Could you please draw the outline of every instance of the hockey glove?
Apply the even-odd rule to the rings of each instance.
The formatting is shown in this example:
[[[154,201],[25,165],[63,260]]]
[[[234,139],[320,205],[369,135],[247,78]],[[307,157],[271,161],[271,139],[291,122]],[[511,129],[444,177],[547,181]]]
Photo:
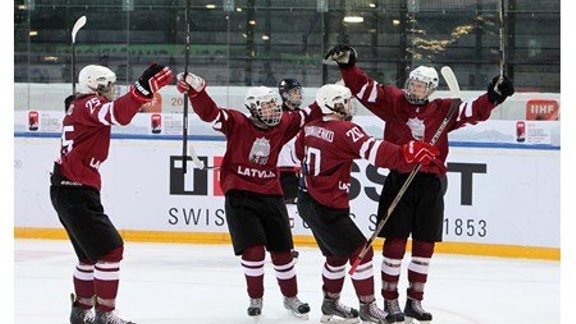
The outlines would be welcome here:
[[[505,101],[506,98],[514,94],[514,87],[511,81],[507,77],[503,76],[501,81],[499,76],[495,76],[488,86],[487,93],[488,91],[488,97],[491,102],[497,105]]]
[[[173,77],[172,71],[168,67],[154,63],[146,69],[140,77],[131,88],[131,93],[136,97],[142,101],[149,101],[153,99],[153,94],[163,87],[167,85],[172,81]]]
[[[344,69],[352,67],[356,62],[357,54],[355,48],[344,45],[337,45],[329,50],[325,56],[325,60],[330,61],[335,61],[340,68]]]
[[[206,83],[204,79],[196,75],[188,72],[184,78],[184,73],[179,73],[177,76],[177,88],[179,92],[184,93],[188,93],[189,97],[193,98],[197,96],[200,92],[204,90],[206,86]]]
[[[413,140],[408,143],[403,145],[403,153],[405,161],[410,164],[413,163],[420,163],[423,165],[427,165],[434,159],[439,155],[439,151],[437,147],[431,144],[421,141],[415,141]]]

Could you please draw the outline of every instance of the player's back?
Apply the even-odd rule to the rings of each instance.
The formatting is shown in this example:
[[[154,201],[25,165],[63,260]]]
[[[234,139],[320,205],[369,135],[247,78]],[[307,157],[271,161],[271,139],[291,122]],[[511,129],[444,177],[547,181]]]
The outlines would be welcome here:
[[[89,95],[74,99],[68,109],[63,121],[60,156],[60,171],[67,179],[100,189],[101,184],[100,175],[98,171],[99,165],[107,159],[109,150],[111,129],[110,124],[105,120],[103,116],[108,114],[113,105],[107,101],[104,97],[93,95]]]
[[[297,146],[303,146],[303,172],[306,189],[316,200],[324,205],[335,208],[348,208],[348,195],[350,184],[352,160],[359,158],[360,141],[364,138],[368,138],[364,131],[356,124],[346,121],[324,121],[318,120],[305,125],[298,140]]]

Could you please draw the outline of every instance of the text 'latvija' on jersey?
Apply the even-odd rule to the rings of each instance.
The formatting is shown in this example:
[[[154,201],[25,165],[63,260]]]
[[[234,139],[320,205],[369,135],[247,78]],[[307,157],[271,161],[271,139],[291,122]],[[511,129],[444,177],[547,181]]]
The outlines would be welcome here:
[[[357,65],[349,69],[340,69],[346,85],[363,105],[378,117],[385,121],[384,140],[400,145],[405,144],[412,140],[418,140],[430,142],[446,115],[452,103],[452,99],[435,99],[422,105],[415,105],[408,102],[402,89],[392,86],[380,84],[367,76]],[[439,148],[440,155],[428,165],[421,168],[422,172],[446,174],[446,160],[448,152],[448,132],[469,124],[473,125],[489,118],[491,111],[497,106],[488,99],[487,93],[476,98],[460,103],[459,110],[452,118],[435,145]],[[402,173],[410,172],[412,167],[408,166],[396,170]]]
[[[317,120],[304,126],[297,138],[295,146],[297,156],[303,163],[302,172],[306,189],[315,200],[324,205],[333,208],[349,208],[349,193],[352,161],[356,159],[365,159],[375,166],[389,168],[410,167],[405,161],[402,152],[402,147],[385,141],[375,139],[369,135],[358,125],[349,121],[327,121]]]
[[[88,95],[75,98],[69,107],[63,121],[60,156],[56,162],[60,165],[60,171],[63,176],[74,182],[93,187],[99,190],[101,189],[101,179],[98,168],[108,157],[111,133],[111,125],[125,125],[130,122],[142,104],[142,102],[129,93],[111,102],[104,97],[95,95]]]
[[[227,140],[226,152],[220,165],[220,184],[224,193],[232,189],[249,191],[263,194],[276,195],[282,195],[277,165],[279,152],[283,146],[296,135],[306,121],[321,117],[321,111],[315,103],[310,106],[297,112],[283,112],[280,123],[276,126],[265,129],[260,129],[253,124],[249,117],[236,110],[218,107],[204,90],[196,96],[190,98],[194,110],[202,120],[211,123],[213,128],[226,136]]]

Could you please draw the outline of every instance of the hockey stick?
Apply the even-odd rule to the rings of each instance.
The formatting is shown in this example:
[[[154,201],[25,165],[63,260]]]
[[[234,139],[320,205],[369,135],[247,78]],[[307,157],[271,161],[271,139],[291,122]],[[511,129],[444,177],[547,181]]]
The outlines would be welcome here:
[[[494,86],[494,90],[497,94],[502,95],[499,89],[498,90],[498,85],[503,82],[504,77],[505,57],[505,44],[504,21],[504,0],[499,0],[499,6],[498,10],[499,16],[499,50],[500,54],[499,71],[499,79]]]
[[[502,79],[504,75],[505,55],[504,22],[504,1],[506,0],[499,0],[499,27],[500,49],[500,67],[499,65],[500,73],[500,78],[502,81]]]
[[[365,255],[371,247],[374,241],[384,226],[414,178],[419,171],[422,165],[418,163],[411,172],[387,210],[386,216],[378,223],[376,228],[371,236],[364,246],[357,258],[353,263],[349,271],[350,275],[354,274],[357,268]],[[450,107],[442,122],[430,142],[430,144],[435,145],[444,131],[454,114],[458,109],[460,101],[458,98],[460,90],[457,80],[451,68],[445,65],[441,70],[441,73],[445,80],[455,99],[453,99]]]
[[[86,16],[82,16],[76,20],[71,32],[71,69],[72,91],[72,95],[74,95],[76,91],[75,92],[76,84],[76,79],[75,64],[76,66],[75,57],[75,48],[76,36],[78,32],[81,28],[83,28],[87,21],[87,20]]]
[[[183,143],[182,150],[183,172],[185,174],[187,173],[188,151],[187,153],[188,145],[187,141],[188,139],[188,97],[187,93],[184,93],[183,110]],[[185,60],[184,75],[186,76],[188,72],[189,63],[190,45],[190,23],[189,18],[190,0],[186,0],[185,17],[186,30],[185,41]],[[190,154],[193,162],[196,167],[200,169],[204,169],[204,163],[198,158],[194,149],[191,145],[190,147]]]

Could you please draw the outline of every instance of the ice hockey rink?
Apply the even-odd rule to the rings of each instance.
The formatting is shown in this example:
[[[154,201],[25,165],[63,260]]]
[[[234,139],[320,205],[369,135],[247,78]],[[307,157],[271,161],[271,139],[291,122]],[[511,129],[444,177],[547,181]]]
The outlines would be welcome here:
[[[121,269],[121,279],[117,307],[120,316],[140,324],[227,323],[254,323],[246,314],[248,299],[239,260],[232,253],[231,246],[224,245],[159,244],[126,242],[125,257]],[[560,323],[560,262],[503,258],[437,254],[433,258],[423,306],[434,315],[434,324]],[[21,324],[37,323],[48,324],[67,324],[70,307],[69,295],[72,290],[72,272],[75,259],[70,244],[66,241],[36,240],[14,240],[14,323]],[[283,307],[282,300],[270,262],[267,257],[262,323],[320,323],[322,255],[316,248],[299,247],[300,256],[297,266],[299,297],[312,306],[309,321],[293,318]],[[342,295],[342,302],[357,307],[357,301],[348,277]],[[375,260],[377,300],[382,306],[379,275],[381,256],[376,253]],[[407,257],[405,257],[400,289],[402,305],[405,297]]]

